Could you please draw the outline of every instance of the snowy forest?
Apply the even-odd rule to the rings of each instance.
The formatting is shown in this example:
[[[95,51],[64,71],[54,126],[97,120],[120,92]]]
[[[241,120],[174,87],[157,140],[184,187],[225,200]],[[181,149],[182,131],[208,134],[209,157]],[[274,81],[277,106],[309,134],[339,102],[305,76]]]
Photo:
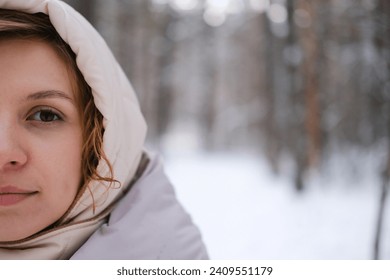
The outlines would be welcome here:
[[[271,173],[288,179],[290,191],[298,196],[310,191],[312,175],[322,178],[341,174],[352,180],[340,188],[356,190],[363,184],[355,183],[368,173],[371,179],[362,186],[373,196],[371,223],[360,227],[369,227],[370,231],[366,239],[367,253],[362,255],[346,255],[346,258],[390,258],[390,246],[384,238],[390,234],[387,209],[390,172],[390,2],[386,0],[117,0],[113,1],[95,0],[67,0],[72,6],[90,20],[106,40],[131,81],[138,95],[142,110],[148,123],[148,144],[163,153],[171,151],[182,153],[193,151],[205,153],[244,153],[262,157]],[[343,258],[332,254],[329,258]],[[331,187],[322,182],[322,188]],[[364,195],[360,203],[365,204]],[[291,255],[281,255],[287,259]]]

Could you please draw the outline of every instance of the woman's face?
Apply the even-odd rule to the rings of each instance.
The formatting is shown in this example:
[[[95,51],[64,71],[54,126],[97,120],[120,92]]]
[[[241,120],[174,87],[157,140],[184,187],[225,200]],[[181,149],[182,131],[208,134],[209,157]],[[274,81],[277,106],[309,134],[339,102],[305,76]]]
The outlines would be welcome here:
[[[65,63],[48,43],[32,40],[5,39],[0,41],[0,241],[11,241],[25,238],[43,229],[58,220],[67,210],[75,198],[80,182],[81,172],[82,128],[71,77]]]

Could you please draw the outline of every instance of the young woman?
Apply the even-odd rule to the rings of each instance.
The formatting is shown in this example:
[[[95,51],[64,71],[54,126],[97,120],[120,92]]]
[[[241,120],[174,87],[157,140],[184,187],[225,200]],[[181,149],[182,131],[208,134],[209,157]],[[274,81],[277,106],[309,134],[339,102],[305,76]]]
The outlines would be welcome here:
[[[173,189],[163,172],[160,161],[143,149],[146,127],[135,95],[129,82],[103,40],[88,22],[66,4],[57,0],[0,0],[0,259],[203,259],[208,257],[198,230],[176,199]]]

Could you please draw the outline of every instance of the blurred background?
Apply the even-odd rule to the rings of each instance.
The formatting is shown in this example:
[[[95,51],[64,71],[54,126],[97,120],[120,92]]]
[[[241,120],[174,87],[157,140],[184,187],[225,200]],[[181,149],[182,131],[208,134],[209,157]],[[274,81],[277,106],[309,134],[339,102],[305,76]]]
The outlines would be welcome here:
[[[147,142],[149,148],[163,154],[168,174],[174,184],[179,198],[201,230],[211,258],[220,259],[390,259],[390,229],[388,193],[390,172],[390,2],[385,0],[87,0],[68,2],[92,22],[106,40],[134,86],[149,126]]]

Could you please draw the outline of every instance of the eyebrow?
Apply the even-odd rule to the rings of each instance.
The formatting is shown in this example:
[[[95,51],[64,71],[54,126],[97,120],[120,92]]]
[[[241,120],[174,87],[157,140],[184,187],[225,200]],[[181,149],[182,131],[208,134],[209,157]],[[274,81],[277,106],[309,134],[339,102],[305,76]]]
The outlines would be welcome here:
[[[39,91],[32,94],[28,95],[26,99],[29,100],[37,100],[51,98],[58,98],[67,100],[74,104],[74,101],[70,96],[63,92],[58,90],[46,90],[44,91]]]

